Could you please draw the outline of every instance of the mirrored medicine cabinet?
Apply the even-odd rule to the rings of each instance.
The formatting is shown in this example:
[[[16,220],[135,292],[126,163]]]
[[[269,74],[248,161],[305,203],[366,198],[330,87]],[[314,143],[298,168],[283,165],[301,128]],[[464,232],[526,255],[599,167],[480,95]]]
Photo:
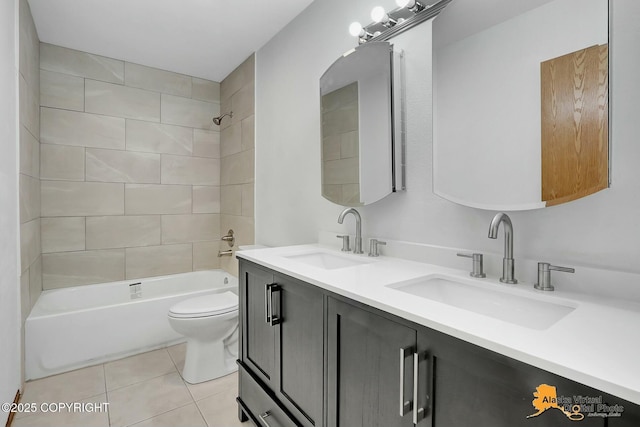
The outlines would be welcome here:
[[[361,206],[373,203],[396,191],[404,189],[402,113],[402,58],[400,53],[394,51],[392,44],[382,41],[363,44],[346,53],[336,60],[320,78],[321,128],[322,196],[334,203],[345,206]]]
[[[496,210],[520,210],[540,208],[570,201],[607,188],[609,183],[608,23],[609,5],[607,0],[532,0],[525,2],[506,0],[453,0],[433,22],[434,141],[433,154],[433,189],[435,193],[453,202],[477,208]]]

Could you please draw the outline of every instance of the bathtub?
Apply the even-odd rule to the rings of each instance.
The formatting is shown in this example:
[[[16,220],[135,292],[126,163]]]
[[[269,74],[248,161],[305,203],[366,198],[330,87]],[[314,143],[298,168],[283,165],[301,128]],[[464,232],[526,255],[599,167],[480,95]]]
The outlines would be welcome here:
[[[171,328],[167,318],[168,310],[173,304],[188,298],[231,290],[237,293],[238,287],[237,278],[220,270],[208,270],[144,279],[140,279],[43,291],[38,299],[25,323],[25,377],[30,380],[93,365],[181,342],[186,340]]]

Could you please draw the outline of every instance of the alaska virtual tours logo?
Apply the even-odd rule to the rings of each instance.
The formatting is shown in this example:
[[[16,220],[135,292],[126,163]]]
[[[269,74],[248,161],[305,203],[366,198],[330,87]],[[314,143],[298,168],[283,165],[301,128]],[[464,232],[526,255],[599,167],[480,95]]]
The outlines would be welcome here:
[[[529,415],[525,418],[531,418],[539,416],[550,409],[555,409],[560,411],[569,419],[573,421],[580,421],[587,417],[594,417],[609,418],[620,417],[625,409],[622,405],[608,405],[604,403],[602,396],[594,397],[575,395],[570,397],[557,395],[556,387],[546,384],[540,384],[533,393],[534,397],[532,404],[537,411],[533,414]]]

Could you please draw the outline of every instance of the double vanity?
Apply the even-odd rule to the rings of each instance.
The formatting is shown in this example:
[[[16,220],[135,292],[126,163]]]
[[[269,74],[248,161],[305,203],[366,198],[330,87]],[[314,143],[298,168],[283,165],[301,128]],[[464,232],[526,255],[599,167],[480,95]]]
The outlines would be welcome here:
[[[542,292],[523,278],[517,286],[501,283],[496,277],[474,278],[467,271],[385,256],[374,257],[341,252],[338,246],[304,245],[240,252],[240,300],[241,331],[239,407],[241,417],[249,417],[259,426],[391,427],[412,425],[445,427],[558,426],[576,423],[591,426],[639,426],[640,418],[640,370],[635,349],[640,313],[624,303],[566,291]],[[544,385],[554,386],[558,408],[546,405],[542,411],[534,404]]]

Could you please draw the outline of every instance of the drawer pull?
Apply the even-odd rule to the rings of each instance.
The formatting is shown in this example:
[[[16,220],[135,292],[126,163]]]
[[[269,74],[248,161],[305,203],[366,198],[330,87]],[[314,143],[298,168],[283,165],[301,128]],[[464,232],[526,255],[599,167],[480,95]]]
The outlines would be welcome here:
[[[400,364],[399,389],[400,387],[399,396],[400,408],[399,412],[401,417],[405,416],[412,408],[412,402],[408,400],[406,402],[404,392],[405,384],[405,360],[407,357],[407,353],[411,351],[413,347],[409,347],[405,348],[400,348],[400,358],[399,360]]]
[[[259,415],[260,422],[261,421],[264,425],[266,427],[271,427],[267,421],[265,419],[271,416],[271,412],[269,411],[267,411],[262,414]]]

